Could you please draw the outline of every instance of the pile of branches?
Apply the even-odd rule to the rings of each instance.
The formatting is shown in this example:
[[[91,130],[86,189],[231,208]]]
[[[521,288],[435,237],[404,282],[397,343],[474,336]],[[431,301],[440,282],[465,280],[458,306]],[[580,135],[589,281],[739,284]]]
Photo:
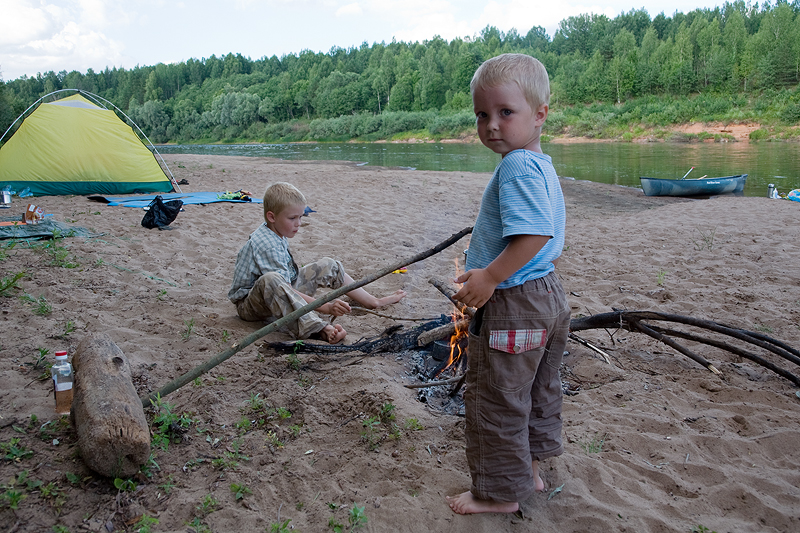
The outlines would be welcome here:
[[[698,363],[716,374],[722,374],[708,360],[677,342],[675,338],[688,340],[721,349],[754,362],[768,369],[800,386],[800,377],[751,351],[750,346],[761,348],[795,365],[800,365],[800,352],[784,343],[761,333],[692,317],[651,311],[634,311],[614,310],[613,312],[572,319],[570,323],[571,338],[597,351],[601,351],[574,334],[578,331],[596,329],[623,329],[634,332],[640,332],[664,343]],[[674,329],[653,323],[667,322],[681,324],[727,336],[750,345],[747,349],[697,333]]]
[[[572,319],[570,323],[570,338],[598,352],[608,361],[608,355],[601,349],[576,335],[576,332],[594,329],[621,329],[645,334],[667,345],[716,374],[721,375],[720,371],[708,360],[675,340],[679,338],[721,349],[756,363],[800,386],[800,377],[752,351],[751,347],[760,348],[800,367],[800,352],[781,341],[760,333],[692,317],[653,311],[635,311],[615,310],[611,312]],[[289,342],[276,342],[268,344],[272,349],[288,352],[339,353],[346,352],[360,352],[366,354],[374,354],[429,347],[435,340],[449,339],[455,329],[455,324],[450,317],[443,315],[440,319],[406,330],[399,326],[393,326],[377,337],[360,341],[350,345],[335,345]],[[665,327],[664,322],[684,325],[730,337],[749,345],[747,349],[702,334]],[[452,290],[433,280],[431,282],[451,299]],[[468,320],[473,311],[454,301]]]

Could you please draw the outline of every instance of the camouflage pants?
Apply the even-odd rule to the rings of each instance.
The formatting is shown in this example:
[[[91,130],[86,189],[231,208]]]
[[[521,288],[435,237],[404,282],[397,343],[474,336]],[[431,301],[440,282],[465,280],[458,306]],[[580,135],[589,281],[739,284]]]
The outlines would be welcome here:
[[[263,275],[258,279],[246,297],[236,304],[238,316],[247,321],[274,321],[308,304],[295,290],[312,297],[320,286],[335,289],[343,285],[345,271],[340,261],[325,257],[318,261],[299,268],[298,277],[291,286],[279,273],[270,272]],[[324,328],[329,322],[321,318],[316,312],[311,311],[285,327],[298,339],[305,339]]]

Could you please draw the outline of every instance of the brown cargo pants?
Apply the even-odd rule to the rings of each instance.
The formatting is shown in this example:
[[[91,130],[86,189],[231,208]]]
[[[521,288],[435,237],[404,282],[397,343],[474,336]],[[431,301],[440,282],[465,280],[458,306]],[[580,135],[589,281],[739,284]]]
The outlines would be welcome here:
[[[569,332],[570,311],[564,291],[556,275],[552,272],[546,276],[512,288],[496,290],[491,298],[478,312],[470,324],[465,400],[467,458],[472,478],[471,492],[476,498],[507,502],[522,502],[535,491],[531,462],[562,454],[562,395],[559,371]]]

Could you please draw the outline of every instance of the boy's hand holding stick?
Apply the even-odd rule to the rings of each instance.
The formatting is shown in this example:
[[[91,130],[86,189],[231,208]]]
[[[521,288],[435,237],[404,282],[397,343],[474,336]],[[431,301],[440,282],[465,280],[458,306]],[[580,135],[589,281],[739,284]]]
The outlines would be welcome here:
[[[464,229],[432,248],[410,258],[393,263],[362,279],[329,292],[323,296],[262,328],[252,333],[226,350],[213,357],[205,363],[198,366],[170,382],[157,391],[153,392],[141,399],[143,407],[149,407],[151,400],[168,395],[221,363],[262,337],[279,329],[286,324],[353,290],[368,284],[394,271],[425,259],[442,251],[472,232],[472,226]]]
[[[469,317],[473,317],[475,313],[475,309],[467,306],[459,301],[454,299],[453,297],[456,292],[453,288],[445,284],[441,279],[436,278],[432,278],[428,281],[452,302],[451,303],[464,315]]]
[[[454,335],[457,330],[463,330],[467,329],[470,319],[474,316],[475,310],[454,299],[453,296],[456,291],[441,280],[436,278],[432,278],[428,281],[451,301],[451,302],[465,318],[446,324],[423,333],[418,337],[417,342],[418,346],[424,346],[437,340],[449,339]]]

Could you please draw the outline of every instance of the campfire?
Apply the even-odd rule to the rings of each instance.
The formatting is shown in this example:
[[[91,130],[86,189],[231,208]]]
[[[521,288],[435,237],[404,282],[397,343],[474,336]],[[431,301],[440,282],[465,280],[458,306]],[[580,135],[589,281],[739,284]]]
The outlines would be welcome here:
[[[433,343],[432,354],[435,360],[439,360],[443,362],[436,366],[433,372],[428,375],[429,379],[437,379],[445,373],[450,371],[455,376],[466,369],[469,321],[474,313],[472,309],[453,299],[454,292],[451,286],[444,284],[441,280],[433,279],[428,281],[454,304],[451,323],[442,328],[437,328],[441,331],[440,338],[448,339],[447,331],[452,327],[453,332],[449,335],[449,340],[437,340]],[[459,264],[458,258],[454,258],[455,277],[460,276],[463,272]],[[429,340],[420,339],[420,345]]]
[[[466,307],[456,305],[456,307],[452,315],[455,326],[455,331],[450,340],[450,354],[446,368],[453,366],[462,361],[462,357],[466,361],[466,349],[468,341],[468,330],[469,318]],[[459,265],[458,258],[454,258],[456,277],[460,276],[463,273]]]
[[[433,343],[432,354],[434,360],[439,360],[442,362],[435,367],[433,372],[429,375],[429,379],[436,379],[446,372],[451,372],[455,375],[466,367],[468,338],[468,331],[469,317],[458,309],[452,313],[452,322],[448,326],[454,327],[454,332],[450,335],[449,340],[438,340]]]

